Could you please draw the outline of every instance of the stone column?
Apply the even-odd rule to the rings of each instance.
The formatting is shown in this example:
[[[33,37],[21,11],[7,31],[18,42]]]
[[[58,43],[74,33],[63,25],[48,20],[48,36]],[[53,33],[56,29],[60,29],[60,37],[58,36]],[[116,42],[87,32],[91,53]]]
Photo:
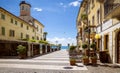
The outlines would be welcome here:
[[[27,53],[28,57],[31,57],[31,47],[29,43],[27,43],[28,49]]]

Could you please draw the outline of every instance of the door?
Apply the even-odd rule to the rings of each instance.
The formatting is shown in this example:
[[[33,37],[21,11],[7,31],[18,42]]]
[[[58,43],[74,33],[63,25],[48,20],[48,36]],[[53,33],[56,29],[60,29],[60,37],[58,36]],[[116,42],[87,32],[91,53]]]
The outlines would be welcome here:
[[[120,63],[120,32],[119,30],[117,37],[117,63]]]

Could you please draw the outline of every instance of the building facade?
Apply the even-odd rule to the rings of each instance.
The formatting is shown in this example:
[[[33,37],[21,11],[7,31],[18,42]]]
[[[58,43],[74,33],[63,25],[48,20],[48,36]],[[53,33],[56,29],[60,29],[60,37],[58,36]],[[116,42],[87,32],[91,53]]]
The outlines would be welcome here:
[[[90,42],[94,42],[94,40],[97,44],[97,49],[101,50],[99,51],[103,51],[107,50],[110,57],[109,60],[110,62],[120,64],[120,1],[118,0],[83,0],[82,5],[81,3],[79,14],[78,12],[77,25],[78,28],[76,29],[83,29],[81,30],[83,31],[78,34],[82,34],[80,37],[83,43],[85,41],[82,39],[86,39],[83,34],[85,33],[83,30],[84,28],[85,30],[84,26],[86,26],[82,18],[82,14],[84,14],[86,10],[86,13],[87,17],[86,22],[87,25],[90,29]],[[97,39],[95,39],[95,36],[97,34],[101,37]],[[95,32],[93,36],[92,31]]]
[[[43,40],[43,33],[44,25],[42,24],[37,20],[31,16],[30,11],[31,5],[25,2],[26,1],[21,1],[20,6],[20,16],[18,17],[4,9],[5,8],[0,7],[0,39],[3,40],[21,40],[26,39],[33,40],[31,39],[38,40]]]

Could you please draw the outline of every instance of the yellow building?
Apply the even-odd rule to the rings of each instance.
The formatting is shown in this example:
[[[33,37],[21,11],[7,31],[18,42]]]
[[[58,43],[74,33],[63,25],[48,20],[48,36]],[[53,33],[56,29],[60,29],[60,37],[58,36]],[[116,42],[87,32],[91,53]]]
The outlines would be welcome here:
[[[78,33],[82,35],[79,37],[83,39],[81,39],[83,43],[88,40],[89,37],[87,33],[85,33],[84,28],[85,30],[87,26],[88,27],[90,28],[90,43],[95,42],[97,42],[97,49],[101,50],[99,51],[103,51],[107,50],[109,55],[109,62],[116,63],[120,64],[120,42],[119,44],[120,40],[120,1],[118,0],[83,0],[82,5],[81,3],[79,14],[78,12],[77,25]],[[86,21],[84,21],[82,15],[85,14],[86,14],[87,18],[86,17]],[[96,37],[96,39],[95,39],[95,35],[99,35],[99,38]],[[80,32],[79,32],[80,30],[79,29],[83,30]],[[94,32],[96,33],[93,33]],[[78,39],[79,41],[79,38]]]
[[[20,16],[18,17],[13,14],[9,12],[3,8],[0,7],[0,39],[5,40],[17,40],[28,39],[32,40],[30,39],[39,40],[43,40],[43,33],[44,25],[42,24],[37,20],[31,16],[30,11],[31,5],[27,3],[24,1],[23,0],[20,4]]]

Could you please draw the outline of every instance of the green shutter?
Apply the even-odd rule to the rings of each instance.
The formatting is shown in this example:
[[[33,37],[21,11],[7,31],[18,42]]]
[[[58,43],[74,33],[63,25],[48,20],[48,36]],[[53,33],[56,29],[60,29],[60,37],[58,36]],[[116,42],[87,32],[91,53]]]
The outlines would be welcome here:
[[[5,35],[5,29],[6,28],[2,27],[2,35]]]

